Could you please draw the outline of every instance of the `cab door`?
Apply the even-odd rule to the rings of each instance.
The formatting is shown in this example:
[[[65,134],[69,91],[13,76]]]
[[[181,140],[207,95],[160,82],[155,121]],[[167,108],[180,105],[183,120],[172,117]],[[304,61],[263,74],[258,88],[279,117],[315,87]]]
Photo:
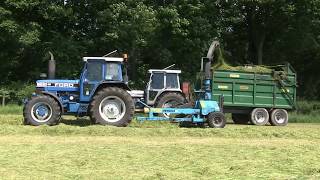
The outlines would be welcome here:
[[[152,74],[151,73],[150,79],[147,90],[148,91],[147,94],[146,101],[147,99],[147,104],[151,105],[155,104],[155,101],[159,94],[160,94],[164,91],[165,87],[165,73],[160,72],[156,72]]]
[[[104,66],[103,68],[104,63],[100,60],[91,60],[87,62],[82,75],[80,86],[80,101],[84,102],[88,102],[90,101],[92,96],[94,93],[94,91],[103,79],[104,78],[103,73],[104,75]]]

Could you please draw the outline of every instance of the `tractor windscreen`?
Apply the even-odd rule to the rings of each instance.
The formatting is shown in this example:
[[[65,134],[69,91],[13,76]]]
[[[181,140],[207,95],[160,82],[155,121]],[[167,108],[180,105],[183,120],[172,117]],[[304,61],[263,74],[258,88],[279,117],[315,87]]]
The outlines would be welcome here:
[[[151,89],[163,89],[164,87],[164,73],[154,73],[151,78]]]
[[[102,63],[94,62],[88,62],[87,67],[87,79],[90,81],[98,81],[102,80]]]
[[[176,89],[179,88],[178,77],[178,75],[173,73],[169,73],[167,74],[166,75],[166,88],[172,89]]]

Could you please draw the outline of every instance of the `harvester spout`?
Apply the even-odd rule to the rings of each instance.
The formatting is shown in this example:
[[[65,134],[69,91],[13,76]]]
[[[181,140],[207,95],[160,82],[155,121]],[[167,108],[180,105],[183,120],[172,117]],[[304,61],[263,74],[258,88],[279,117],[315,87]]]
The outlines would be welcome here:
[[[209,58],[212,62],[212,60],[214,56],[214,53],[215,49],[221,44],[217,41],[213,41],[211,44],[209,49],[207,53],[207,58]]]
[[[50,57],[50,59],[48,63],[48,79],[53,79],[55,78],[56,64],[56,60],[55,62],[53,54],[49,51]]]
[[[211,79],[211,64],[214,56],[214,52],[216,49],[220,44],[218,41],[213,41],[211,44],[209,49],[207,53],[207,62],[205,64],[205,75],[206,79]]]

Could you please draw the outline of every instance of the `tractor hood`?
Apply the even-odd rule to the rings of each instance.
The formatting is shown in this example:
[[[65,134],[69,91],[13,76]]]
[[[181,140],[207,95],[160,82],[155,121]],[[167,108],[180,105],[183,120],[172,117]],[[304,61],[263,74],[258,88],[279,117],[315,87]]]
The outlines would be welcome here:
[[[79,80],[39,80],[37,81],[36,82],[36,87],[39,88],[40,88],[46,91],[78,91],[79,89]]]

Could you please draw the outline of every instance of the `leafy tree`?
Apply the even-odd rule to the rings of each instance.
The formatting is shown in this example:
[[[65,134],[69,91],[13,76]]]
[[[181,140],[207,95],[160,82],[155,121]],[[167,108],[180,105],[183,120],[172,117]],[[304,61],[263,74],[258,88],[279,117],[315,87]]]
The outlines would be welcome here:
[[[2,0],[0,4],[0,74],[1,78],[0,87],[17,81],[26,82],[32,82],[37,79],[40,72],[45,72],[47,68],[48,51],[53,52],[57,61],[57,74],[59,78],[78,78],[83,56],[101,56],[116,49],[121,53],[129,53],[130,78],[134,86],[143,88],[147,68],[163,68],[172,64],[176,64],[176,68],[183,70],[183,75],[186,80],[192,80],[200,65],[200,57],[205,56],[209,45],[213,39],[219,39],[229,63],[234,64],[252,63],[259,64],[279,63],[283,61],[289,61],[297,69],[300,85],[298,93],[302,97],[313,97],[320,98],[316,90],[320,88],[320,82],[317,78],[319,65],[320,15],[320,2],[316,0],[220,0],[216,1],[206,0],[159,0],[155,1],[139,0],[37,0],[30,1],[21,0]]]

